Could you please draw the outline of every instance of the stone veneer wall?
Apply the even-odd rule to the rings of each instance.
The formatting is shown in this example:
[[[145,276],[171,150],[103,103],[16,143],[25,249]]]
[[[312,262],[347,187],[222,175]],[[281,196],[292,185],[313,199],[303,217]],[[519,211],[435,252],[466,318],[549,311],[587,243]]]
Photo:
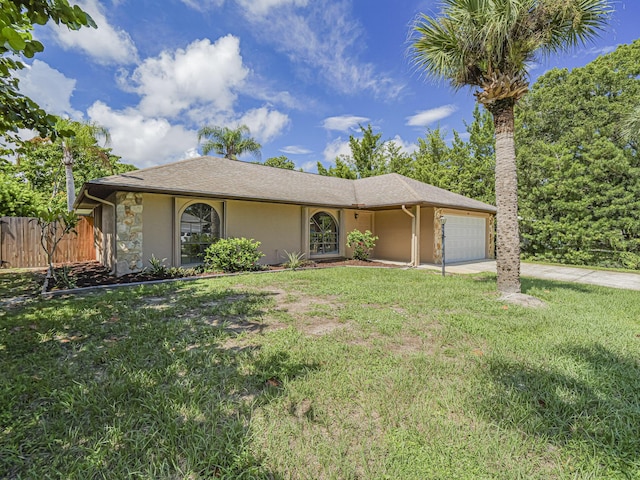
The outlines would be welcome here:
[[[434,208],[434,263],[437,264],[442,264],[442,227],[441,218],[443,215],[443,209],[439,208]]]
[[[116,276],[143,271],[143,194],[130,192],[116,192],[116,223],[117,227],[116,238],[117,249],[116,254]]]

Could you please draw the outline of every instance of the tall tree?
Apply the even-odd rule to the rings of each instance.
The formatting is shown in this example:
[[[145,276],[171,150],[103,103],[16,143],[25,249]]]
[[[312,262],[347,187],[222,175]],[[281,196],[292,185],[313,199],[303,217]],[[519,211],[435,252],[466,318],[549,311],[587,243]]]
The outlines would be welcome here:
[[[385,169],[384,146],[385,142],[381,142],[382,133],[374,134],[370,123],[366,128],[361,125],[359,126],[362,134],[362,138],[357,138],[350,134],[349,143],[351,151],[351,159],[358,178],[364,178],[381,174],[386,173]]]
[[[630,109],[640,104],[640,39],[571,71],[564,69],[553,69],[541,76],[521,103],[516,118],[517,129],[520,209],[524,256],[566,263],[640,268],[640,154],[638,138],[626,138],[620,134],[621,120],[628,118]]]
[[[62,160],[65,170],[67,202],[67,207],[68,211],[72,211],[75,200],[75,182],[73,174],[73,169],[75,161],[75,153],[79,151],[84,152],[89,152],[95,159],[104,164],[108,164],[109,160],[108,156],[104,153],[98,144],[100,138],[104,139],[105,145],[110,141],[110,135],[107,129],[95,123],[85,123],[64,119],[60,119],[56,125],[58,131],[71,133],[70,135],[66,133],[59,140],[62,151]]]
[[[66,177],[65,167],[63,163],[63,151],[61,145],[61,138],[52,143],[49,139],[36,137],[28,141],[24,142],[21,153],[17,156],[16,164],[6,170],[26,187],[35,191],[49,199],[59,199],[63,204],[67,203],[65,191]],[[87,181],[109,175],[124,173],[136,169],[133,165],[121,163],[120,158],[112,154],[110,149],[100,147],[97,143],[93,145],[89,142],[89,148],[72,147],[74,186],[78,187]]]
[[[261,146],[255,139],[250,136],[250,129],[245,125],[240,125],[234,129],[226,127],[212,126],[206,126],[201,128],[198,133],[198,140],[208,139],[202,146],[203,154],[207,155],[212,151],[223,156],[228,159],[237,160],[237,156],[245,153],[249,153],[259,160],[261,156]]]
[[[291,170],[295,170],[295,163],[287,157],[283,155],[276,157],[271,157],[265,160],[264,165],[279,168]]]
[[[324,176],[331,176],[341,178],[350,179],[354,180],[358,178],[357,176],[357,172],[352,168],[343,160],[338,156],[335,161],[336,165],[329,168],[324,167],[321,162],[317,162],[318,174]]]
[[[55,135],[56,117],[49,115],[32,100],[19,92],[19,81],[14,72],[26,67],[19,57],[32,58],[35,54],[44,51],[42,43],[32,37],[33,24],[44,25],[50,21],[67,27],[72,30],[77,30],[84,26],[97,27],[91,17],[75,4],[72,8],[66,0],[1,0],[0,29],[0,135],[4,140],[5,144],[18,141],[16,134],[19,129],[36,129],[42,137]]]
[[[514,136],[514,106],[528,91],[528,66],[538,55],[556,52],[581,44],[594,37],[605,26],[610,10],[608,0],[442,0],[443,8],[438,18],[420,15],[413,27],[414,36],[412,45],[415,64],[431,77],[448,80],[455,89],[467,86],[476,87],[475,98],[493,115],[496,141],[496,154],[497,256],[498,291],[506,294],[520,292],[520,240],[518,222],[517,178]]]

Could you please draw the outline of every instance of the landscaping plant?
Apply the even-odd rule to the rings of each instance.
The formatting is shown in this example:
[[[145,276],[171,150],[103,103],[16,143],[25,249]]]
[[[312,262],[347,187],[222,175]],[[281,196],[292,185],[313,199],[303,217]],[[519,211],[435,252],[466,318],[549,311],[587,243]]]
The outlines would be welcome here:
[[[56,278],[53,265],[53,261],[58,245],[65,235],[71,233],[75,233],[75,228],[78,222],[78,218],[74,211],[68,212],[59,205],[51,204],[39,210],[36,220],[40,229],[40,237],[41,245],[47,256],[48,269],[43,288],[44,292],[51,278]]]
[[[347,246],[353,249],[353,259],[367,261],[373,248],[375,247],[375,243],[379,237],[375,236],[368,229],[363,233],[356,229],[350,232],[347,237]]]
[[[287,261],[283,263],[283,267],[295,270],[295,269],[303,267],[307,263],[304,258],[304,254],[300,252],[288,252],[285,250],[284,252],[286,256]]]
[[[221,271],[229,273],[245,271],[251,271],[260,270],[259,259],[265,255],[258,249],[261,243],[252,239],[248,239],[244,238],[235,238],[221,239],[209,246],[205,252],[205,269],[212,271]]]

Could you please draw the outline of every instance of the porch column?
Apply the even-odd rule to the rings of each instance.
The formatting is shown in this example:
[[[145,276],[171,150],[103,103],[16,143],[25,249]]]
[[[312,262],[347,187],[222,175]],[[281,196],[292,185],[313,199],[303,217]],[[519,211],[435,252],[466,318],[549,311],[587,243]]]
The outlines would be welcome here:
[[[143,194],[130,192],[116,192],[116,275],[119,276],[130,273],[142,272],[143,266]]]
[[[420,248],[421,220],[421,215],[420,217],[421,209],[417,204],[414,208],[414,218],[412,224],[412,239],[414,244],[413,253],[413,264],[416,268],[420,265],[421,255]]]
[[[300,250],[304,255],[308,261],[310,255],[309,242],[309,208],[304,206],[301,210],[301,240],[302,244]]]

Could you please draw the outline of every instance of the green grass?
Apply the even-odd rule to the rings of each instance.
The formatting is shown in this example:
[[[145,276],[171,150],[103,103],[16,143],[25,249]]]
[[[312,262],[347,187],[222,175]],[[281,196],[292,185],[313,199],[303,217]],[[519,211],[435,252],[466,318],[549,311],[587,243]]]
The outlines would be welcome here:
[[[33,297],[40,294],[45,274],[44,270],[13,269],[9,270],[0,269],[0,301],[16,297]]]
[[[637,292],[538,280],[523,280],[524,291],[547,301],[547,308],[534,310],[504,305],[497,300],[494,275],[447,276],[416,270],[346,268],[250,275],[122,289],[83,296],[38,300],[0,312],[0,478],[282,478],[389,479],[640,478],[640,305]]]

